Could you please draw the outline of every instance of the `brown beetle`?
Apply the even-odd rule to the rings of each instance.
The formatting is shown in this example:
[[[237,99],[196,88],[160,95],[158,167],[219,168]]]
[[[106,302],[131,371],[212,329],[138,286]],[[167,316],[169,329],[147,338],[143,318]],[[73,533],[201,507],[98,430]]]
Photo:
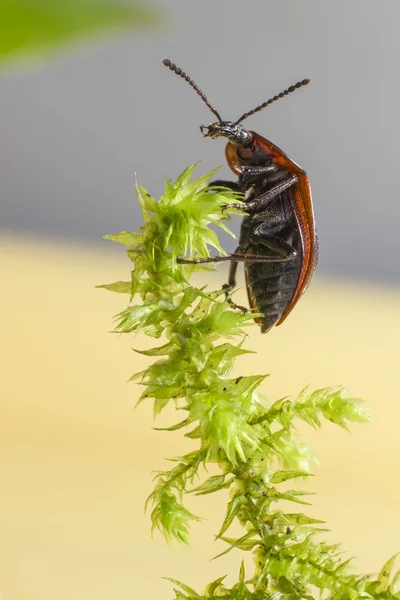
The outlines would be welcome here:
[[[303,80],[246,113],[234,122],[224,121],[199,88],[183,71],[168,59],[164,59],[162,63],[189,83],[219,120],[207,126],[203,125],[199,128],[205,137],[217,138],[222,137],[227,138],[226,155],[229,166],[238,177],[238,182],[216,180],[211,186],[219,185],[243,192],[246,205],[229,204],[226,208],[239,208],[247,213],[242,222],[239,245],[233,254],[194,259],[177,259],[182,263],[203,263],[231,261],[228,286],[234,287],[238,262],[244,262],[244,266],[249,303],[253,312],[263,314],[255,319],[260,325],[263,333],[284,321],[310,283],[318,261],[318,244],[315,226],[310,186],[306,172],[275,145],[255,132],[244,129],[241,122],[251,115],[308,83],[308,79]]]

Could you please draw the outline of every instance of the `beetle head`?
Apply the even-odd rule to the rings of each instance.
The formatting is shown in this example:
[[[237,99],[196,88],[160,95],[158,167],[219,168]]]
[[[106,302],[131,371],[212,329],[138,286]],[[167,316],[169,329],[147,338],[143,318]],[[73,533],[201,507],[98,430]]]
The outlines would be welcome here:
[[[208,100],[205,95],[188,75],[179,67],[168,58],[162,60],[164,65],[187,82],[195,91],[216,117],[219,120],[207,126],[203,125],[200,128],[204,137],[208,137],[215,138],[224,137],[234,144],[242,148],[251,147],[253,140],[253,135],[248,131],[243,128],[240,124],[243,120],[291,93],[297,89],[309,83],[309,79],[305,79],[291,86],[250,111],[245,113],[235,122],[223,121],[220,115],[213,105]]]
[[[248,147],[252,145],[253,139],[253,135],[241,125],[233,122],[225,121],[220,121],[206,125],[201,125],[200,129],[204,137],[209,137],[213,139],[222,137],[226,138],[231,142],[240,147]]]

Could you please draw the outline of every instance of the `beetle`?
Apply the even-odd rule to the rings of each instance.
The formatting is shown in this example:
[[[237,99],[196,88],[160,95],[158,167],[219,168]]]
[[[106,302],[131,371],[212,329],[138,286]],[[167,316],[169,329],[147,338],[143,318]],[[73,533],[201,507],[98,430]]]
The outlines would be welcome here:
[[[309,79],[302,80],[243,115],[235,121],[224,121],[192,79],[169,59],[163,59],[163,64],[187,82],[195,90],[218,120],[208,125],[201,125],[200,129],[204,137],[215,139],[222,137],[228,139],[225,152],[229,168],[238,176],[237,182],[217,180],[210,186],[224,186],[243,193],[245,205],[232,203],[223,208],[238,208],[246,212],[242,222],[238,248],[230,255],[191,259],[178,258],[178,262],[186,264],[231,261],[227,289],[235,287],[238,263],[243,261],[249,304],[252,311],[259,314],[254,319],[261,327],[261,332],[266,333],[274,326],[283,323],[309,285],[318,262],[318,247],[310,185],[306,172],[273,143],[255,132],[244,128],[240,123],[250,116],[309,83]]]

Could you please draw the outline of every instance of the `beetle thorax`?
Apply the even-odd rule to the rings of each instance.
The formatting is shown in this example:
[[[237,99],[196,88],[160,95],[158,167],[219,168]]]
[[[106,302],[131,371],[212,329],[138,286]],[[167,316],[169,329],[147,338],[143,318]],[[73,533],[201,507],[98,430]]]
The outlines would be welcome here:
[[[260,148],[257,142],[257,136],[253,136],[254,140],[251,147],[236,147],[236,155],[238,163],[242,165],[251,166],[264,166],[272,163],[272,157],[269,152],[267,152],[265,148]]]
[[[210,137],[214,139],[222,137],[226,138],[232,143],[241,148],[247,148],[251,146],[254,138],[251,132],[245,129],[242,125],[229,122],[222,121],[210,124],[207,126],[203,124],[200,128],[204,137]]]

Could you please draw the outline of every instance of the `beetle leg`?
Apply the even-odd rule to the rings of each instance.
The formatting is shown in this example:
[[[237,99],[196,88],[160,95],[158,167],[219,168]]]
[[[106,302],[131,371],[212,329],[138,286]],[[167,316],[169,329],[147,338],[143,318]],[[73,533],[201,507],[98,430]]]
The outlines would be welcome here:
[[[231,262],[231,263],[229,271],[228,284],[227,284],[229,288],[233,288],[236,287],[236,274],[238,266],[238,262]],[[240,248],[236,249],[239,250],[239,249]]]
[[[230,296],[231,289],[235,286],[233,286],[228,283],[223,285],[222,288],[224,290],[225,294],[226,300],[233,308],[233,309],[237,309],[241,310],[245,315],[249,312],[247,308],[243,306],[239,305],[238,305],[234,302]],[[237,266],[238,263],[231,263],[231,266],[235,264]]]
[[[279,170],[278,166],[274,164],[259,166],[237,166],[236,169],[239,174],[239,179],[241,183],[255,183],[260,180],[260,177],[275,173]]]
[[[176,260],[178,264],[195,264],[214,263],[227,261],[231,260],[231,255],[226,255],[228,256],[212,256],[204,258],[191,259],[177,258]]]
[[[241,254],[236,252],[225,256],[212,256],[204,258],[190,259],[176,258],[178,264],[198,264],[215,263],[228,261],[239,262],[259,263],[268,262],[286,262],[292,260],[297,254],[295,250],[288,243],[288,245],[292,252],[287,252],[282,245],[277,252],[276,256],[266,256],[261,254],[245,253]],[[276,243],[273,249],[278,248]],[[272,238],[268,238],[269,241]],[[273,239],[275,243],[275,238],[273,238]]]
[[[235,309],[239,309],[245,314],[249,311],[245,306],[238,305],[232,300],[230,296],[230,292],[236,285],[236,274],[238,266],[238,262],[231,261],[229,272],[228,283],[223,285],[223,289],[225,290],[225,295],[228,303]],[[240,250],[240,245],[236,251]]]
[[[277,236],[267,234],[264,230],[265,225],[260,225],[252,234],[250,237],[251,242],[265,247],[277,254],[285,260],[290,260],[296,258],[298,254],[295,248],[285,240]]]
[[[272,188],[256,197],[256,199],[250,202],[246,203],[246,205],[233,203],[222,207],[225,210],[229,208],[234,208],[248,212],[256,211],[257,212],[264,209],[277,197],[283,192],[293,186],[298,182],[298,178],[296,174],[290,174],[289,176],[272,187]]]
[[[213,188],[215,186],[219,186],[228,188],[234,191],[240,191],[240,188],[238,183],[233,181],[219,180],[215,180],[210,183],[208,187],[209,187]]]

